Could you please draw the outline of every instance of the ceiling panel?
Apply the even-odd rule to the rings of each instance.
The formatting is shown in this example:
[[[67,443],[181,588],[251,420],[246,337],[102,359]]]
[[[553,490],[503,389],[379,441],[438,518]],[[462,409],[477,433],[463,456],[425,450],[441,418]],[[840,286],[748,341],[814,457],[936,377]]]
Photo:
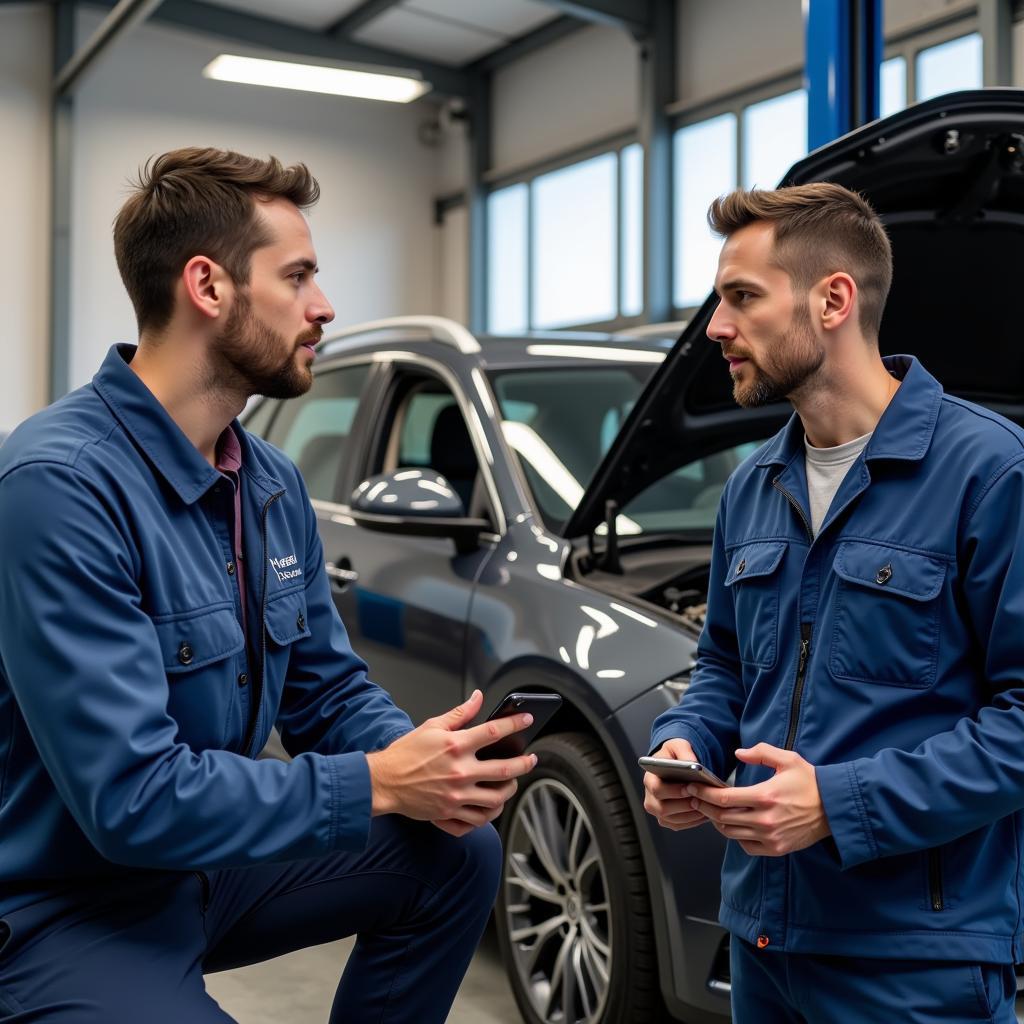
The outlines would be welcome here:
[[[496,32],[456,24],[449,20],[428,15],[420,11],[405,7],[393,9],[369,23],[354,34],[356,40],[379,47],[459,67],[503,45],[505,38]]]
[[[522,35],[557,17],[557,12],[548,5],[535,0],[407,0],[405,8],[433,15],[459,24],[493,32],[508,40]]]
[[[212,0],[217,5],[237,10],[250,14],[282,21],[315,31],[323,31],[362,4],[363,0],[287,0],[286,4],[278,0]]]

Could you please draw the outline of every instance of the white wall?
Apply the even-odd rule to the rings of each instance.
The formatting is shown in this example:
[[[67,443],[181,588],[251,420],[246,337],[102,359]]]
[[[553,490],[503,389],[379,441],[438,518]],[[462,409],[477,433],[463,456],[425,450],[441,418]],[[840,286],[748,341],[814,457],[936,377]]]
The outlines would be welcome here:
[[[50,34],[48,9],[40,4],[0,6],[0,136],[4,141],[5,154],[0,158],[0,216],[4,243],[0,250],[0,305],[3,327],[0,344],[0,430],[8,430],[45,403],[47,387],[49,312],[49,209],[47,180],[50,148],[48,91]]]
[[[884,30],[887,36],[897,32],[910,31],[935,18],[948,14],[963,12],[971,13],[976,5],[973,0],[883,0],[883,9]]]
[[[209,145],[307,163],[321,184],[322,198],[309,215],[321,270],[320,281],[335,308],[338,325],[389,315],[433,311],[436,294],[432,199],[436,191],[439,154],[418,141],[417,128],[435,114],[426,102],[405,106],[207,81],[200,70],[216,53],[238,49],[206,37],[152,24],[135,29],[87,76],[76,95],[72,244],[72,385],[88,381],[111,343],[136,338],[134,317],[116,270],[111,239],[111,223],[126,194],[126,182],[149,156],[183,145]],[[79,40],[85,40],[100,19],[91,12],[80,21]]]
[[[802,0],[679,0],[677,12],[678,42],[677,80],[679,100],[697,102],[739,89],[786,71],[802,67],[804,62],[804,39]]]
[[[588,27],[495,72],[493,86],[493,167],[506,168],[535,161],[636,125],[639,88],[639,77],[636,45],[627,33],[610,28]]]

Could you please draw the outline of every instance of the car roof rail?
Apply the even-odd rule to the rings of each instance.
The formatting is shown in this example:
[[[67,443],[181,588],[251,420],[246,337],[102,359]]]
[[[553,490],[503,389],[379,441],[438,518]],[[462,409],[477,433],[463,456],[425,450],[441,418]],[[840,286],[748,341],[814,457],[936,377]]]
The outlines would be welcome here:
[[[617,340],[643,340],[653,338],[677,338],[687,326],[690,321],[684,320],[679,320],[631,326],[614,332],[611,337]]]
[[[449,345],[461,352],[470,354],[481,352],[481,345],[466,327],[448,318],[430,315],[406,315],[365,322],[347,327],[324,336],[316,346],[317,352],[324,352],[335,347],[336,343],[371,334],[397,334],[394,340],[403,343],[426,341],[434,341]]]

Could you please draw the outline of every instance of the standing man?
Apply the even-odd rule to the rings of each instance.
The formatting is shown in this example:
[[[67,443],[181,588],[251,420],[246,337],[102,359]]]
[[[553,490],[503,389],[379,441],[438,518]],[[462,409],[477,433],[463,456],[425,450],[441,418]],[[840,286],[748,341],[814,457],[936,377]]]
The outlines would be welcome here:
[[[706,331],[728,362],[737,403],[750,407],[788,398],[796,411],[786,427],[736,470],[724,490],[715,531],[707,618],[690,687],[680,704],[654,722],[652,746],[660,756],[698,760],[723,777],[736,770],[736,787],[679,786],[646,775],[646,809],[669,829],[691,828],[709,820],[727,839],[720,918],[730,931],[733,1014],[742,1024],[1013,1021],[1014,961],[1022,959],[1021,830],[1024,788],[1024,432],[984,409],[944,394],[938,382],[912,356],[879,357],[878,333],[891,278],[891,249],[881,222],[863,198],[831,183],[769,190],[737,191],[713,203],[708,220],[724,238],[715,285],[720,301]]]
[[[359,937],[338,989],[331,1022],[443,1022],[490,911],[501,867],[498,840],[491,824],[535,758],[478,761],[475,750],[528,724],[529,715],[459,730],[481,709],[481,694],[417,728],[367,676],[332,603],[313,511],[297,469],[278,450],[245,432],[235,418],[252,394],[289,398],[309,389],[315,344],[335,314],[314,279],[317,264],[304,211],[320,193],[307,169],[215,150],[185,148],[153,160],[115,220],[117,262],[138,318],[139,346],[114,346],[92,382],[24,423],[3,445],[0,466],[0,1021],[63,1024],[212,1024],[231,1020],[205,992],[202,975],[356,933]],[[255,759],[276,721],[292,762]]]

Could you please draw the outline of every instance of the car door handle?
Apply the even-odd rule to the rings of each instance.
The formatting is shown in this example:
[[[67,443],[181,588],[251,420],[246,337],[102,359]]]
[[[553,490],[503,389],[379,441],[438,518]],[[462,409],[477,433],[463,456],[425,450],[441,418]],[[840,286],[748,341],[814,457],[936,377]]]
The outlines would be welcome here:
[[[326,562],[325,570],[331,582],[332,587],[339,591],[343,591],[359,580],[359,573],[352,569],[350,561],[346,558],[339,559],[340,565],[333,562]]]

